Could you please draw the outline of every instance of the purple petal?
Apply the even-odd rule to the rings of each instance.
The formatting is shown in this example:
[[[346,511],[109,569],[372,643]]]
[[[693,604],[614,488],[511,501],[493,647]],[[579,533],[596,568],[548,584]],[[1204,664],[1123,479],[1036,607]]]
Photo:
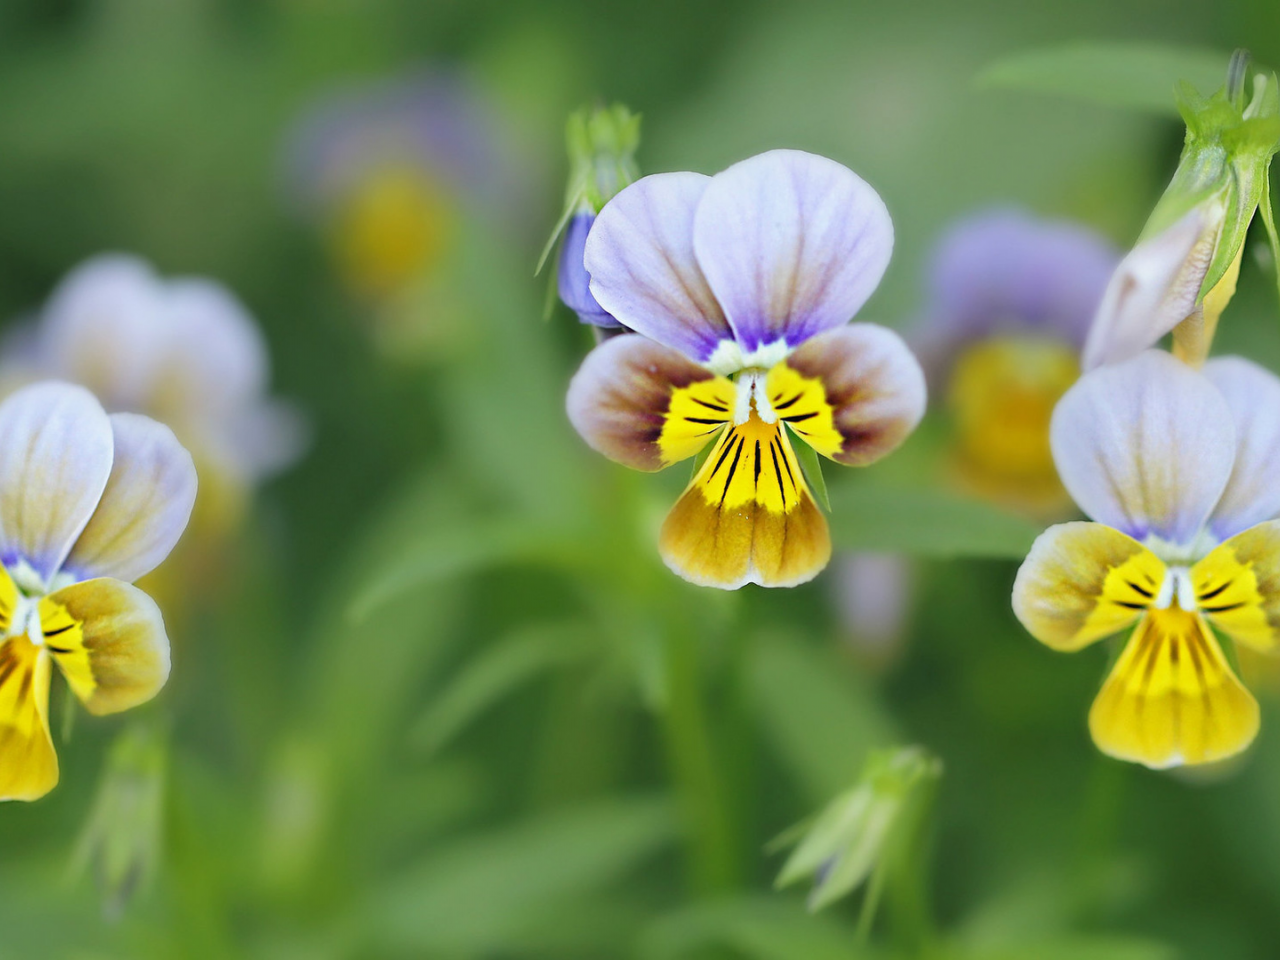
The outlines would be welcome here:
[[[608,327],[619,327],[620,323],[599,305],[589,288],[590,276],[584,264],[584,250],[588,234],[595,221],[595,214],[585,211],[574,215],[568,224],[561,251],[558,272],[558,293],[561,301],[578,315],[580,321],[585,324]]]
[[[586,239],[584,263],[590,277],[590,289],[601,307],[629,328],[701,362],[708,361],[720,343],[732,339],[732,332],[693,255],[694,213],[711,178],[695,173],[670,173],[647,176],[625,188],[604,206]]]
[[[1203,371],[1224,396],[1234,420],[1237,450],[1231,478],[1210,520],[1211,529],[1218,539],[1224,540],[1256,524],[1280,515],[1280,379],[1259,365],[1241,357],[1221,357],[1208,361]]]
[[[893,246],[893,227],[880,195],[853,172],[829,159],[795,150],[775,150],[741,161],[713,178],[698,206],[692,237],[697,259],[745,354],[781,340],[793,347],[818,333],[847,323],[876,288],[888,264]]]
[[[1153,534],[1174,544],[1186,545],[1195,538],[1224,492],[1236,457],[1236,441],[1231,412],[1221,393],[1207,377],[1163,351],[1150,350],[1127,362],[1089,372],[1066,393],[1055,410],[1051,424],[1051,448],[1062,482],[1077,504],[1094,520],[1118,529],[1140,541]]]

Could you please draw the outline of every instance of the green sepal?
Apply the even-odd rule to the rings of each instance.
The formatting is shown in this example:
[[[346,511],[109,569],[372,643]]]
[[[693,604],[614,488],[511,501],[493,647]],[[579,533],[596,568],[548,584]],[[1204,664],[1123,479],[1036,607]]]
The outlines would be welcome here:
[[[717,434],[715,438],[709,442],[694,456],[690,477],[691,482],[696,477],[701,468],[715,448],[722,434]]]
[[[788,432],[792,439],[792,444],[804,474],[817,500],[827,512],[831,512],[830,500],[823,473],[820,456],[788,426]]]
[[[1268,176],[1263,182],[1263,187],[1259,207],[1260,215],[1267,233],[1272,256],[1272,267],[1277,286],[1277,291],[1280,295],[1280,241],[1275,222]]]

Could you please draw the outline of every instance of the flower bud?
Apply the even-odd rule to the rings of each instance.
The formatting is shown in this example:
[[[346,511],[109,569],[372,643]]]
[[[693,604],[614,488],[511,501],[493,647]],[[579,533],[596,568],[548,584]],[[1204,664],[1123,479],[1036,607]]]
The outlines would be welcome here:
[[[909,818],[904,816],[913,801],[923,796],[922,786],[935,782],[941,776],[942,762],[917,746],[876,751],[868,758],[860,783],[831,802],[812,822],[784,835],[786,840],[798,833],[801,838],[774,883],[779,889],[811,876],[814,884],[808,900],[809,910],[817,911],[857,888],[875,870],[884,868],[896,832]]]
[[[620,104],[592,111],[580,110],[570,116],[566,133],[570,170],[565,209],[551,242],[564,230],[565,234],[560,254],[557,282],[559,298],[577,314],[581,322],[600,327],[620,327],[619,323],[598,304],[589,288],[590,277],[583,264],[586,237],[600,209],[615,195],[639,177],[634,155],[639,143],[640,118]]]
[[[1245,235],[1266,190],[1270,160],[1280,147],[1280,87],[1274,74],[1255,73],[1250,98],[1245,104],[1245,61],[1240,53],[1233,60],[1228,85],[1207,99],[1184,82],[1177,90],[1178,104],[1188,129],[1178,169],[1130,254],[1117,267],[1099,308],[1084,349],[1083,364],[1086,369],[1130,359],[1174,329],[1176,350],[1194,365],[1204,361],[1220,315],[1234,292]]]
[[[98,791],[78,845],[73,862],[74,874],[90,872],[102,898],[104,913],[110,918],[120,917],[135,893],[145,889],[154,877],[161,854],[164,796],[168,751],[167,736],[152,725],[140,722],[124,730],[115,740],[107,756]]]

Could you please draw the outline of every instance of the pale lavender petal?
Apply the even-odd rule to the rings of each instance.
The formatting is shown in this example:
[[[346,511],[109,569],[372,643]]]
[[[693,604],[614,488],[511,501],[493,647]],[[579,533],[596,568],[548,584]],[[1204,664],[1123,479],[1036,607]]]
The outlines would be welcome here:
[[[875,290],[888,264],[893,246],[893,227],[883,201],[872,187],[847,168],[826,158],[794,150],[775,150],[741,161],[713,178],[698,206],[692,237],[697,259],[745,354],[781,340],[793,347],[818,333],[847,323]]]
[[[929,302],[914,338],[926,356],[929,368],[936,371],[949,364],[963,344],[990,336],[1017,335],[1051,338],[1081,348],[1119,255],[1110,242],[1084,226],[1067,221],[1041,219],[1016,209],[998,209],[975,214],[952,225],[941,239],[933,255],[929,272]]]
[[[193,459],[168,427],[143,416],[125,413],[110,416],[114,442],[114,460],[107,484],[99,503],[62,566],[81,580],[104,576],[131,583],[155,568],[173,549],[186,527],[196,498],[197,480]]]
[[[1220,389],[1231,411],[1235,427],[1236,453],[1234,468],[1226,488],[1210,519],[1210,528],[1218,539],[1224,540],[1258,523],[1280,515],[1280,378],[1252,361],[1235,356],[1211,359],[1204,367],[1204,374]]]
[[[711,178],[695,173],[667,173],[645,177],[622,190],[601,210],[586,240],[584,264],[590,276],[590,290],[600,305],[622,324],[697,361],[707,362],[721,342],[733,340],[733,334],[695,259],[693,241],[695,211]]]
[[[1088,373],[1065,394],[1055,410],[1051,424],[1051,448],[1062,482],[1075,501],[1092,518],[1142,541],[1151,534],[1174,544],[1189,544],[1199,532],[1224,491],[1235,460],[1236,442],[1230,409],[1219,390],[1203,375],[1165,352],[1150,350],[1131,360]]]
[[[23,559],[46,581],[57,571],[96,508],[110,475],[113,457],[112,424],[96,399],[85,388],[48,380],[16,391],[0,404],[0,561],[9,567]]]
[[[38,360],[48,375],[86,385],[109,409],[134,409],[144,405],[153,388],[167,342],[162,285],[146,261],[128,255],[108,254],[91,258],[68,274],[56,288],[44,310],[39,335]]]
[[[1213,255],[1219,221],[1209,211],[1197,206],[1161,233],[1139,244],[1121,261],[1110,281],[1088,335],[1083,352],[1083,366],[1087,371],[1103,364],[1123,362],[1154,345],[1192,312]]]
[[[589,288],[590,276],[584,264],[584,252],[587,236],[595,220],[595,215],[587,210],[573,216],[567,226],[561,251],[558,272],[558,294],[562,302],[576,313],[582,323],[596,326],[619,327],[620,323],[599,305]]]

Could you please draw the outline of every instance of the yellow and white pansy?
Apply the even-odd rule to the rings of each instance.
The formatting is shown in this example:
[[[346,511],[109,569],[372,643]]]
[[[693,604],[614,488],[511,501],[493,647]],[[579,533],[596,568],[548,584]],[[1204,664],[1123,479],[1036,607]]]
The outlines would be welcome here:
[[[58,782],[58,764],[49,729],[48,709],[51,679],[56,668],[91,714],[111,714],[145,702],[162,687],[169,673],[169,642],[157,604],[131,583],[157,566],[173,548],[185,528],[195,500],[197,483],[194,462],[170,429],[146,417],[130,414],[108,415],[87,389],[60,382],[44,382],[22,388],[0,403],[0,595],[0,799],[36,800]]]
[[[1090,731],[1099,749],[1112,756],[1158,768],[1218,761],[1245,750],[1258,732],[1259,712],[1255,699],[1240,682],[1214,630],[1260,652],[1276,650],[1280,627],[1280,521],[1272,519],[1280,513],[1280,378],[1238,356],[1213,359],[1199,372],[1163,351],[1147,351],[1128,361],[1089,372],[1068,391],[1054,413],[1051,430],[1052,452],[1066,489],[1092,521],[1054,525],[1038,538],[1017,576],[1013,596],[1014,613],[1033,636],[1053,649],[1070,652],[1133,627],[1089,714]]]
[[[87,386],[109,412],[139,413],[164,422],[195,455],[204,481],[196,526],[204,533],[220,533],[236,525],[251,491],[259,481],[292,463],[302,451],[305,431],[297,411],[269,395],[270,360],[266,341],[252,316],[227,288],[212,280],[195,277],[162,278],[142,259],[118,253],[95,256],[72,270],[54,290],[34,326],[0,358],[8,387],[51,377]]]
[[[633,332],[608,339],[588,356],[570,385],[567,404],[570,421],[593,448],[636,470],[658,470],[712,449],[663,525],[660,548],[668,567],[692,582],[731,590],[750,582],[789,587],[810,580],[828,563],[831,547],[827,525],[811,494],[792,445],[799,439],[827,458],[849,465],[868,465],[897,447],[920,421],[926,400],[923,370],[899,336],[882,326],[847,323],[876,288],[891,256],[893,237],[890,217],[876,192],[850,170],[828,159],[794,150],[775,150],[741,162],[713,177],[690,172],[648,176],[625,188],[602,209],[586,240],[584,263],[598,305]]]

